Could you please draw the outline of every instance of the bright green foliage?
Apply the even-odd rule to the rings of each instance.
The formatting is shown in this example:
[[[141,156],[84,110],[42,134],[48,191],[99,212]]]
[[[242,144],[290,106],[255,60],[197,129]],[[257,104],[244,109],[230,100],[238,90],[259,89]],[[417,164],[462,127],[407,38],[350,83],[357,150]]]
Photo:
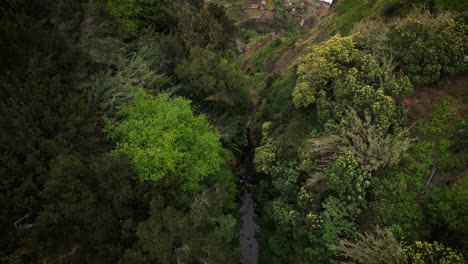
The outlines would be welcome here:
[[[211,51],[197,47],[193,47],[190,51],[190,56],[175,68],[177,76],[183,80],[186,84],[183,88],[183,94],[197,102],[203,102],[204,107],[208,108],[212,108],[216,110],[227,110],[236,111],[243,110],[248,102],[247,85],[247,80],[235,64]]]
[[[435,241],[432,243],[416,241],[412,245],[405,246],[403,250],[407,256],[409,263],[422,264],[438,264],[442,263],[447,264],[466,264],[467,262],[462,254],[452,249],[439,242]]]
[[[411,79],[416,84],[424,84],[437,82],[443,77],[453,75],[459,73],[466,72],[468,68],[468,62],[466,58],[468,54],[468,27],[463,20],[457,20],[441,17],[433,18],[428,14],[422,16],[410,17],[392,26],[388,35],[390,46],[398,60],[402,62],[402,69]]]
[[[466,241],[466,237],[468,234],[468,228],[466,224],[468,221],[468,178],[464,177],[456,182],[448,188],[446,187],[438,187],[431,191],[428,205],[430,209],[432,217],[432,221],[436,224],[446,225],[458,236]]]
[[[356,60],[357,54],[357,50],[355,49],[352,37],[341,38],[341,37],[336,36],[320,46],[315,46],[298,67],[299,80],[297,82],[296,87],[293,93],[293,102],[298,107],[306,107],[315,102],[317,97],[317,93],[321,90],[330,90],[332,85],[332,81],[344,74],[346,70],[344,66]]]
[[[332,113],[334,113],[335,118],[346,112],[345,106],[349,105],[355,109],[360,113],[365,112],[370,114],[380,130],[384,131],[389,128],[393,121],[397,107],[394,101],[390,96],[386,95],[383,89],[379,89],[375,90],[372,86],[360,84],[357,76],[359,71],[356,69],[352,69],[342,84],[338,85],[335,91],[335,96],[337,103],[336,105],[332,105]],[[339,120],[342,123],[347,121],[343,120]]]
[[[270,173],[276,161],[276,154],[277,150],[272,133],[272,122],[267,122],[262,125],[262,138],[260,146],[255,149],[255,154],[254,161],[256,169],[259,172]]]
[[[337,193],[339,198],[345,201],[362,203],[365,200],[366,190],[370,185],[370,174],[359,169],[359,166],[352,153],[349,152],[339,157],[333,165],[327,172],[327,186],[332,190]]]
[[[132,166],[137,174],[139,179],[143,181],[148,180],[157,181],[169,177],[174,177],[182,182],[185,190],[190,191],[198,191],[204,181],[219,177],[223,163],[224,165],[223,152],[217,135],[207,123],[205,115],[194,116],[190,106],[190,101],[179,97],[172,100],[168,94],[161,94],[155,99],[143,92],[139,92],[134,95],[134,100],[121,108],[120,114],[126,117],[121,123],[109,123],[108,128],[109,134],[118,141],[116,153],[124,153],[128,155]]]
[[[439,171],[450,171],[458,169],[463,169],[463,166],[466,162],[466,148],[462,147],[464,143],[463,138],[466,138],[466,134],[464,126],[466,126],[464,119],[455,118],[454,113],[452,112],[449,100],[443,100],[433,103],[433,110],[430,112],[425,120],[416,121],[414,128],[415,132],[420,138],[433,143],[435,159],[438,163],[437,166]]]
[[[249,142],[248,148],[256,146],[255,164],[258,171],[255,193],[258,220],[261,263],[331,263],[335,253],[343,253],[334,260],[358,263],[404,263],[403,248],[412,263],[464,263],[459,253],[439,243],[418,242],[405,246],[389,233],[356,234],[378,226],[401,228],[404,240],[436,241],[467,251],[466,210],[467,119],[456,119],[466,111],[459,97],[467,68],[467,27],[464,11],[466,0],[338,0],[322,21],[318,34],[309,35],[307,29],[298,30],[297,18],[287,13],[282,0],[266,1],[276,11],[238,24],[251,39],[249,46],[265,41],[272,29],[280,34],[264,47],[236,58],[238,30],[227,18],[242,8],[225,1],[219,5],[200,0],[105,0],[87,1],[65,0],[8,0],[0,3],[0,263],[139,263],[239,263],[238,206],[235,201],[236,186],[225,164],[225,155],[219,139],[233,153],[230,164],[238,171],[240,153],[244,150],[247,111],[251,121],[249,131],[257,139],[258,124],[264,123],[261,142]],[[432,87],[423,87],[415,97],[401,99],[412,92],[412,83],[442,83],[446,76],[458,75],[449,91],[450,100],[434,104],[434,111],[411,127],[412,145],[408,139],[404,109],[397,102],[414,103]],[[461,11],[455,20],[442,12],[437,19],[427,15],[413,15],[387,26],[389,19],[401,17],[420,4],[432,12],[448,9]],[[299,62],[297,71],[277,75],[313,42],[312,52]],[[352,37],[334,37],[320,44],[320,36],[350,33],[354,24],[363,21]],[[102,136],[102,116],[117,118],[105,128],[114,141]],[[248,79],[236,64],[255,66]],[[189,100],[164,94],[154,97],[166,89],[173,94],[189,97],[195,103],[192,110]],[[250,173],[252,155],[249,151],[242,161]],[[249,91],[259,104],[248,111]],[[208,123],[208,119],[218,127],[220,138]],[[90,106],[79,95],[84,90]],[[434,171],[432,181],[427,185],[428,178]]]
[[[394,124],[394,120],[399,118],[399,108],[392,97],[409,94],[412,90],[411,85],[407,78],[393,75],[391,69],[382,67],[373,55],[359,55],[353,37],[343,37],[335,36],[323,44],[315,46],[309,54],[303,59],[298,68],[299,77],[293,93],[293,101],[296,107],[307,107],[315,104],[317,111],[317,117],[320,124],[329,125],[336,123],[346,125],[347,120],[341,118],[351,107],[362,117],[366,114],[370,115],[380,131],[385,131]]]

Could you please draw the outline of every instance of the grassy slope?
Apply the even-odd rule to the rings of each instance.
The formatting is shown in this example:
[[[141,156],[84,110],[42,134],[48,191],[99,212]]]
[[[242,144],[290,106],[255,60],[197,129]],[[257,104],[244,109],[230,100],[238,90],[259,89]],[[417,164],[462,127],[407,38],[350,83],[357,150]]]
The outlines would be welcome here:
[[[464,0],[436,0],[432,1],[426,0],[415,0],[411,1],[399,0],[334,0],[331,10],[324,18],[321,24],[319,31],[318,39],[322,40],[327,38],[336,34],[347,35],[351,33],[354,26],[359,22],[368,19],[382,19],[387,22],[397,17],[403,17],[416,8],[424,8],[429,9],[433,12],[456,11],[460,11],[467,10],[468,6],[468,1]]]
[[[346,35],[350,34],[353,28],[357,23],[366,19],[374,19],[387,16],[389,17],[402,16],[408,13],[411,9],[404,5],[400,6],[398,1],[378,0],[335,0],[331,10],[324,18],[322,22],[322,25],[319,31],[319,39],[325,39],[336,34]],[[390,9],[394,10],[390,13],[388,13]]]

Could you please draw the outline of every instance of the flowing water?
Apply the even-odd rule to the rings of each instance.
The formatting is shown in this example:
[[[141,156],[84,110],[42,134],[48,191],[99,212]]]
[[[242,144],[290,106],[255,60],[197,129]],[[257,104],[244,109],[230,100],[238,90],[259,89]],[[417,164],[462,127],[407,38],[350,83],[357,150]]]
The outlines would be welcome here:
[[[250,128],[250,121],[252,116],[254,116],[254,109],[252,109],[249,114],[249,120],[246,126],[245,133],[247,144],[245,152],[245,156],[243,162],[244,168],[244,172],[240,180],[241,192],[242,190],[241,199],[242,205],[241,210],[242,220],[240,242],[240,246],[242,254],[241,263],[244,264],[257,264],[258,260],[258,253],[259,249],[257,240],[255,238],[255,234],[260,231],[260,227],[254,222],[255,210],[255,202],[253,193],[249,189],[255,184],[255,169],[253,161],[255,152],[255,148],[252,139]]]

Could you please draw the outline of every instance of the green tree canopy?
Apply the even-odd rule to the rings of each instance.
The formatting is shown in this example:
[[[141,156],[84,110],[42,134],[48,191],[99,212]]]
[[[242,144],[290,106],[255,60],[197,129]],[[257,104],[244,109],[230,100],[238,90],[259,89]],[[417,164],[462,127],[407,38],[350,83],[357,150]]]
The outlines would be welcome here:
[[[132,166],[141,181],[150,180],[157,181],[169,177],[175,177],[177,182],[182,182],[184,189],[188,191],[198,191],[204,181],[211,180],[215,182],[211,177],[219,179],[223,175],[222,167],[225,162],[224,157],[224,151],[220,144],[218,136],[214,130],[207,122],[204,115],[195,116],[192,111],[189,100],[180,97],[170,98],[169,94],[160,94],[156,99],[142,91],[135,93],[133,101],[120,108],[120,114],[126,118],[121,122],[115,123],[108,123],[108,130],[111,137],[118,141],[115,153],[124,153],[128,155]]]
[[[449,18],[446,16],[433,17],[429,14],[417,16],[411,16],[404,20],[395,23],[390,29],[388,36],[389,45],[393,52],[401,63],[402,70],[410,77],[414,84],[420,84],[435,83],[445,76],[466,72],[468,68],[468,26],[462,19],[456,20]]]
[[[204,104],[211,102],[214,108],[225,110],[226,109],[237,110],[244,110],[243,106],[248,102],[247,85],[247,80],[240,70],[236,67],[235,63],[232,63],[212,51],[198,47],[193,47],[190,51],[190,56],[180,64],[176,69],[176,75],[185,82],[184,93],[194,100],[199,101],[204,101]]]
[[[354,37],[345,37],[335,36],[323,44],[315,46],[312,50],[300,63],[298,67],[298,79],[293,94],[293,102],[297,108],[315,106],[319,123],[323,125],[328,125],[336,123],[345,125],[350,122],[343,117],[350,107],[354,109],[362,119],[368,113],[380,131],[385,131],[393,125],[396,120],[401,119],[401,110],[392,97],[406,95],[412,92],[412,87],[408,78],[399,74],[395,75],[390,67],[385,67],[385,65],[372,55],[361,55],[355,44]]]
[[[355,160],[354,156],[350,151],[338,158],[331,168],[327,172],[327,184],[329,188],[337,193],[339,198],[345,201],[352,202],[356,201],[361,202],[365,201],[366,189],[369,188],[371,175],[367,172],[360,170],[358,162]]]
[[[177,19],[172,9],[171,1],[165,0],[107,0],[103,5],[105,10],[114,17],[117,23],[119,36],[123,39],[128,39],[136,37],[136,36],[141,29],[151,26],[157,31],[167,32],[171,27],[175,25]]]

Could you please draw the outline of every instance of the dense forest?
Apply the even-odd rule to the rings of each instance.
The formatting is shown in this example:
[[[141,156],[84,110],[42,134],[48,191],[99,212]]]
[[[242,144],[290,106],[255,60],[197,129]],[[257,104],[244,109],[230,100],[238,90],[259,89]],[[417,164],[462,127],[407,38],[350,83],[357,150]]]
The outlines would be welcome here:
[[[336,0],[329,4],[323,1],[166,0],[6,0],[0,2],[0,264],[39,263],[199,264],[260,263],[462,264],[468,261],[468,5],[466,0]]]

